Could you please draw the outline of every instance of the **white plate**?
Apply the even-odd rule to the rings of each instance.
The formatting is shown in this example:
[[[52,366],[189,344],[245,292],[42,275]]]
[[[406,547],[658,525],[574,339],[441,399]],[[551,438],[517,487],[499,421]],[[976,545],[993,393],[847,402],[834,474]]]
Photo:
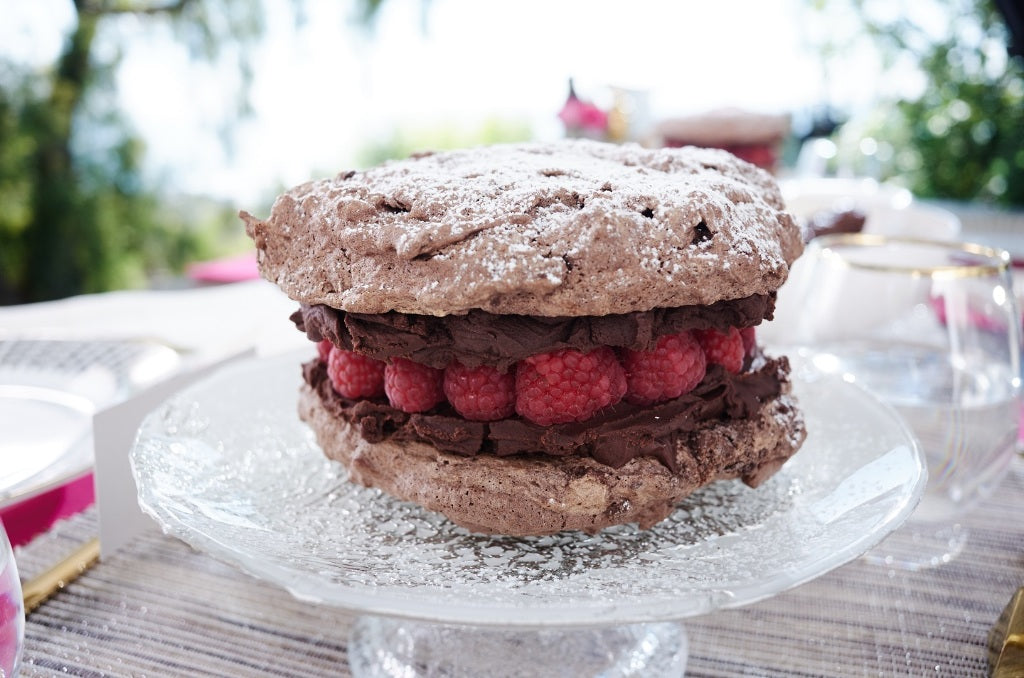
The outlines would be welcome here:
[[[4,432],[0,440],[0,457],[3,461],[0,471],[0,487],[9,488],[19,486],[48,468],[53,467],[72,450],[88,449],[92,414],[96,406],[88,399],[61,391],[37,386],[0,384],[0,431]]]
[[[53,340],[39,339],[0,339],[0,509],[22,501],[89,473],[93,462],[91,433],[92,417],[97,410],[115,403],[172,372],[179,365],[180,355],[172,349],[150,342]]]
[[[754,491],[735,481],[719,482],[692,496],[668,519],[647,532],[625,525],[590,536],[575,532],[531,539],[473,535],[435,514],[347,482],[344,468],[325,459],[295,411],[301,369],[294,355],[233,365],[178,395],[146,418],[131,455],[141,506],[169,532],[196,547],[290,590],[299,598],[362,612],[454,623],[531,626],[574,626],[677,619],[759,600],[814,578],[862,554],[905,520],[919,500],[925,481],[924,464],[914,441],[897,415],[865,392],[841,381],[821,380],[794,384],[806,416],[809,434],[804,448],[773,478]]]

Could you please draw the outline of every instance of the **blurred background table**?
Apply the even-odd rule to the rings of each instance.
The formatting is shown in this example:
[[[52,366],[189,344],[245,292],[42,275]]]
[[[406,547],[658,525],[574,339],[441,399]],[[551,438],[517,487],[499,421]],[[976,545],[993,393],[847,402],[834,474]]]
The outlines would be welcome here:
[[[146,380],[116,389],[106,383],[122,377],[112,372],[128,368],[124,360],[107,354],[120,345],[161,347],[165,352],[177,354],[169,370],[186,369],[248,348],[270,354],[305,346],[309,343],[286,318],[297,306],[275,287],[261,280],[240,283],[169,290],[137,290],[78,296],[56,301],[0,308],[0,346],[14,347],[0,357],[0,368],[10,368],[0,379],[44,375],[57,388],[61,375],[84,380],[89,365],[75,365],[75,361],[102,360],[105,371],[97,376],[101,388],[85,388],[84,393],[98,397],[97,407],[109,406],[153,381]],[[80,512],[94,501],[93,485],[87,464],[69,468],[64,483],[47,471],[38,485],[29,478],[17,484],[23,494],[9,498],[5,486],[0,512],[14,546],[25,543],[55,520]],[[53,369],[48,371],[43,351],[53,351]],[[29,355],[32,365],[15,365]],[[156,379],[169,377],[167,369],[162,368]],[[104,346],[104,350],[91,350],[89,346]]]

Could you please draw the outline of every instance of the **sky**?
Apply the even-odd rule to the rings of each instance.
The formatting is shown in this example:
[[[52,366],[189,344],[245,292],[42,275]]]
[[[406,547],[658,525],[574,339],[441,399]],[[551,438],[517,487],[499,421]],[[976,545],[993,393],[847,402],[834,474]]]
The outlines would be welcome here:
[[[805,0],[687,2],[571,0],[558,1],[388,0],[372,33],[351,24],[352,3],[341,0],[305,0],[306,21],[297,28],[290,0],[266,0],[267,32],[254,56],[253,115],[233,126],[229,147],[218,133],[233,104],[227,93],[238,76],[233,64],[198,64],[161,24],[125,18],[97,38],[97,49],[122,49],[117,85],[122,108],[147,146],[147,171],[172,191],[203,194],[246,205],[284,187],[353,167],[360,148],[401,128],[426,128],[442,124],[475,126],[488,117],[527,122],[538,139],[556,138],[563,133],[556,115],[565,99],[570,76],[581,96],[607,106],[615,86],[634,93],[650,121],[732,105],[765,112],[797,112],[826,102],[851,109],[875,97],[880,86],[872,71],[879,67],[871,57],[847,60],[860,65],[826,71],[811,45],[824,29],[823,18],[809,11]],[[45,64],[56,54],[73,15],[66,0],[1,0],[0,41],[4,53]]]

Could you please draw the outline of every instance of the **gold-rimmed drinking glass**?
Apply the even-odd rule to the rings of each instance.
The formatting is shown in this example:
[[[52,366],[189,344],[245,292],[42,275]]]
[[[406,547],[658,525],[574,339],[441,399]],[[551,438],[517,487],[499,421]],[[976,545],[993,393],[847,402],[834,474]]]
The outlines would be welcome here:
[[[916,569],[947,563],[963,549],[968,537],[962,517],[1003,479],[1015,450],[1020,416],[1020,317],[1012,286],[1009,255],[1003,251],[977,245],[847,233],[812,240],[780,295],[771,337],[793,355],[804,375],[835,374],[868,390],[897,410],[915,435],[927,459],[929,479],[924,499],[907,524],[866,557],[875,562],[897,568]]]

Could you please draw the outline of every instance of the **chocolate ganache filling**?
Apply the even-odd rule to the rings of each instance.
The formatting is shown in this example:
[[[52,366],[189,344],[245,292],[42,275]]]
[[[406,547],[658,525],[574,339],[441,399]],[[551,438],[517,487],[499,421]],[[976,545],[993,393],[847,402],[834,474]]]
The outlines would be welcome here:
[[[466,456],[489,453],[505,456],[517,454],[544,454],[552,456],[588,455],[601,463],[618,469],[637,456],[654,456],[672,471],[677,472],[676,449],[689,435],[711,421],[749,418],[767,401],[779,395],[787,378],[789,363],[784,357],[771,359],[757,357],[749,371],[733,375],[719,365],[710,365],[702,382],[693,390],[675,399],[650,406],[639,406],[621,401],[583,422],[540,427],[519,416],[492,422],[469,421],[461,417],[448,405],[444,404],[427,413],[409,414],[395,408],[382,400],[351,400],[341,396],[332,389],[323,361],[313,360],[303,365],[304,378],[332,414],[343,419],[371,444],[387,439],[425,442],[444,451]]]
[[[759,353],[746,361],[743,372],[734,375],[718,365],[709,365],[703,379],[693,390],[673,400],[643,407],[622,401],[583,421],[542,427],[518,416],[487,422],[465,420],[446,402],[425,413],[409,414],[389,405],[385,399],[349,400],[333,390],[323,362],[315,359],[303,365],[304,378],[331,414],[344,420],[371,444],[387,439],[424,442],[446,452],[467,456],[490,453],[495,455],[540,454],[552,456],[585,455],[616,469],[638,456],[652,456],[674,472],[679,471],[676,452],[694,432],[714,422],[749,418],[781,393],[788,380],[789,364],[785,358],[768,358]],[[518,360],[538,353],[566,348],[587,351],[602,345],[647,350],[663,334],[710,327],[751,326],[773,313],[774,294],[712,304],[600,317],[556,318],[498,315],[475,311],[463,316],[434,317],[391,313],[373,315],[348,313],[325,306],[303,306],[291,318],[313,341],[329,340],[334,344],[384,361],[398,355],[441,369],[455,360],[469,366],[488,364],[507,370]]]
[[[724,331],[731,327],[748,327],[772,318],[776,297],[773,293],[723,301],[705,306],[696,305],[603,316],[553,317],[494,314],[474,309],[466,314],[440,317],[397,313],[367,314],[349,313],[323,305],[304,305],[290,318],[313,341],[330,340],[334,345],[385,361],[397,355],[441,370],[455,360],[468,367],[490,365],[503,372],[520,360],[539,353],[569,348],[584,352],[603,346],[650,351],[660,336],[695,329],[713,328]]]

